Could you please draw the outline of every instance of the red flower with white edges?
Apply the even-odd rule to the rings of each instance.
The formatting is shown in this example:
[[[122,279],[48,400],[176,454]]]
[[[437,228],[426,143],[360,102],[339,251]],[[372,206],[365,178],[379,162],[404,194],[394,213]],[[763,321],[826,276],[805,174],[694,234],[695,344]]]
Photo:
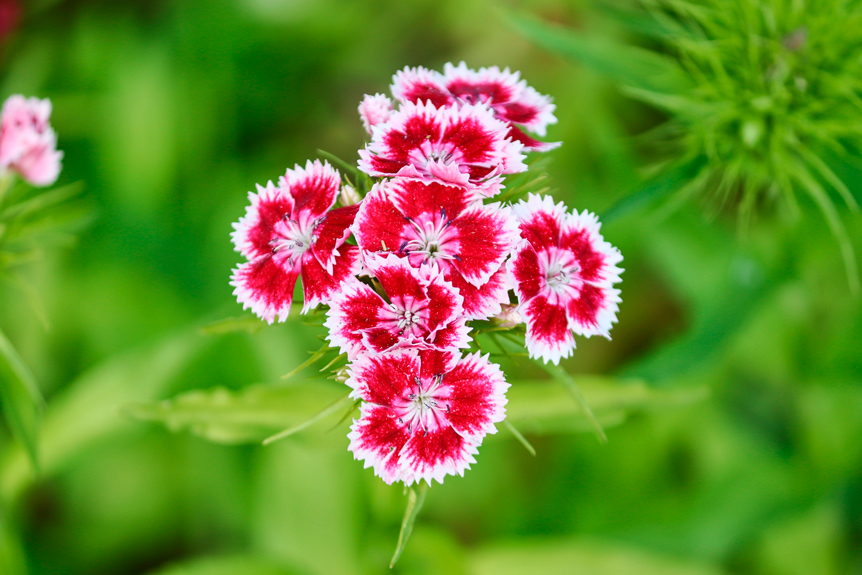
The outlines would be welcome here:
[[[385,123],[372,127],[372,139],[365,149],[359,150],[359,168],[371,176],[400,176],[439,180],[463,186],[473,186],[482,196],[491,197],[502,189],[502,175],[525,171],[527,167],[523,162],[522,145],[507,138],[508,124],[494,118],[487,107],[470,105],[438,108],[429,103],[415,103],[406,102]]]
[[[544,137],[548,125],[557,121],[554,115],[555,106],[550,97],[542,95],[519,78],[519,72],[510,72],[508,68],[501,71],[498,67],[481,68],[477,71],[470,69],[462,62],[457,66],[447,63],[442,74],[422,68],[407,68],[395,74],[391,89],[395,99],[404,102],[430,102],[437,107],[459,104],[483,104],[489,106],[496,117],[509,123],[508,135],[512,140],[522,142],[526,151],[546,151],[558,147],[560,143],[548,143],[539,141],[526,134],[524,129]]]
[[[462,306],[463,299],[434,263],[415,268],[405,259],[390,253],[386,255],[365,255],[366,269],[376,278],[388,298],[388,302],[367,285],[352,277],[344,283],[340,292],[333,296],[325,325],[329,330],[329,341],[352,361],[362,353],[368,351],[381,352],[400,347],[416,347],[445,350],[468,347],[470,340]]]
[[[378,93],[373,96],[367,94],[358,107],[361,120],[366,131],[371,135],[373,126],[387,122],[393,111],[393,106],[392,102],[387,96]]]
[[[620,291],[611,287],[620,281],[619,274],[623,271],[615,265],[622,261],[621,253],[604,240],[600,233],[600,224],[594,214],[587,212],[568,214],[563,203],[555,205],[552,198],[530,194],[527,200],[511,207],[519,223],[523,241],[516,249],[508,265],[520,303],[519,308],[526,321],[526,343],[530,356],[557,364],[561,358],[569,357],[575,347],[573,333],[586,336],[601,335],[610,338],[609,331],[616,320]]]
[[[505,393],[509,386],[499,367],[477,353],[465,356],[456,353],[431,350],[402,349],[380,354],[365,354],[350,367],[347,383],[352,389],[351,397],[363,400],[360,417],[351,425],[349,450],[387,483],[402,481],[407,485],[424,480],[430,485],[434,479],[441,483],[446,475],[462,475],[475,461],[474,457],[485,435],[496,432],[495,424],[505,418]]]
[[[500,312],[500,304],[508,302],[508,282],[503,263],[518,239],[517,225],[509,210],[497,203],[486,205],[474,201],[470,189],[437,181],[426,181],[408,178],[393,178],[376,184],[363,201],[352,230],[363,253],[392,252],[407,259],[414,268],[431,261],[435,263],[464,299],[464,312],[467,319],[483,319]]]
[[[257,186],[258,194],[249,193],[250,205],[231,235],[236,249],[249,260],[235,269],[230,282],[240,303],[271,324],[277,316],[283,322],[290,311],[296,279],[302,275],[304,302],[302,313],[330,299],[344,281],[352,275],[358,260],[358,248],[344,243],[359,207],[355,205],[331,210],[339,190],[340,176],[329,164],[309,161],[304,169],[298,166],[279,179],[279,185]]]

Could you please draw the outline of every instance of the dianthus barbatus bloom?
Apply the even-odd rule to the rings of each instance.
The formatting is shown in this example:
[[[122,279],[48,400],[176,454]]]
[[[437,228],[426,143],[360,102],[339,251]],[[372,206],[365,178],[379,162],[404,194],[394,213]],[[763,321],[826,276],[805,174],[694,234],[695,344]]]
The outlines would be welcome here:
[[[430,484],[434,479],[441,483],[446,475],[462,474],[475,461],[474,456],[485,435],[496,432],[495,424],[505,418],[505,393],[509,386],[499,367],[477,353],[465,356],[456,353],[431,350],[402,349],[380,354],[365,354],[350,367],[347,385],[352,388],[351,397],[363,400],[360,417],[351,427],[349,449],[388,484],[401,480],[407,485],[424,480]]]
[[[498,67],[481,68],[477,71],[470,69],[463,61],[457,66],[447,63],[442,74],[422,68],[407,68],[395,74],[391,90],[396,99],[403,102],[430,102],[438,108],[458,104],[483,104],[490,107],[496,117],[509,123],[508,135],[512,140],[522,142],[526,151],[546,151],[558,147],[560,143],[548,143],[539,141],[526,134],[524,129],[544,137],[548,125],[557,121],[554,115],[555,106],[550,97],[542,95],[519,78],[519,72],[510,72],[508,68],[501,71]]]
[[[597,334],[607,337],[618,312],[619,291],[611,286],[620,281],[619,274],[623,271],[616,266],[622,259],[620,252],[605,241],[599,232],[600,224],[596,216],[588,212],[568,214],[563,203],[555,205],[552,198],[529,194],[528,199],[512,207],[518,221],[523,242],[516,248],[508,265],[520,303],[520,310],[526,321],[526,342],[530,355],[557,364],[562,357],[569,357],[575,346],[573,333],[588,336]]]
[[[473,186],[481,196],[491,197],[502,189],[502,175],[525,171],[527,167],[523,162],[522,145],[507,138],[508,124],[494,118],[487,107],[470,105],[437,108],[432,104],[407,102],[391,115],[388,122],[372,127],[372,139],[365,149],[359,150],[359,168],[371,176],[400,176],[439,180],[464,186]]]
[[[358,248],[344,243],[359,206],[355,205],[331,210],[339,190],[340,176],[329,164],[309,161],[304,169],[298,166],[279,179],[279,185],[257,186],[258,194],[248,193],[251,204],[231,235],[236,249],[249,260],[235,269],[230,282],[239,301],[270,324],[276,319],[284,322],[290,310],[295,283],[302,276],[304,300],[303,313],[330,298],[344,280],[353,274],[358,258]]]
[[[467,319],[483,319],[500,312],[500,304],[508,301],[508,282],[503,263],[518,239],[517,225],[509,210],[496,203],[487,205],[475,201],[469,188],[433,181],[425,181],[408,178],[393,178],[376,184],[363,201],[352,230],[363,253],[392,252],[407,259],[414,268],[431,261],[435,263],[463,298],[464,313]]]
[[[413,268],[407,260],[390,253],[386,255],[367,255],[364,259],[366,270],[376,278],[388,298],[389,304],[370,287],[355,278],[348,279],[331,301],[325,326],[329,329],[329,340],[352,360],[367,351],[380,352],[399,347],[416,347],[445,350],[467,347],[470,340],[462,306],[463,299],[447,280],[434,262]]]
[[[357,108],[365,130],[372,135],[372,128],[376,125],[387,122],[394,110],[392,102],[386,95],[377,93],[373,96],[367,94]]]
[[[46,186],[54,183],[59,175],[62,152],[56,150],[56,135],[49,125],[51,110],[51,103],[48,99],[26,98],[20,95],[13,95],[7,99],[0,114],[0,169],[16,172],[35,186]]]

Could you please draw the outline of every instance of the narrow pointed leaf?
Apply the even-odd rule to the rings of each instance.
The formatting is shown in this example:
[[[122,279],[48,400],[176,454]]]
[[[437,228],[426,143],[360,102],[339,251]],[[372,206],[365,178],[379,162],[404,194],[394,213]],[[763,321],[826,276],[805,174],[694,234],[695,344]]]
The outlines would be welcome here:
[[[547,23],[526,13],[507,13],[508,20],[515,29],[538,46],[581,64],[623,85],[649,90],[670,93],[678,93],[684,91],[688,85],[686,77],[679,65],[669,58],[653,52],[602,38],[589,36],[569,29]]]
[[[38,468],[38,446],[44,401],[33,376],[18,353],[2,331],[0,331],[0,396],[5,417],[13,434],[24,446],[34,466]]]
[[[252,385],[236,392],[221,387],[205,390],[196,390],[184,393],[172,399],[158,402],[136,404],[127,406],[126,413],[138,419],[161,423],[173,432],[189,432],[214,442],[231,444],[258,443],[287,427],[290,434],[301,430],[339,411],[345,404],[344,388],[324,381],[309,381],[287,385]]]
[[[258,317],[251,315],[227,318],[209,323],[200,328],[201,335],[219,335],[236,332],[257,333],[268,325]]]
[[[532,456],[536,457],[536,450],[529,442],[508,420],[504,420],[503,424],[516,438],[525,448]]]
[[[634,191],[624,197],[601,215],[601,221],[606,224],[668,197],[693,179],[706,162],[705,158],[699,157],[694,159],[665,169],[662,173],[646,182]]]
[[[84,188],[83,182],[76,182],[74,183],[39,194],[32,198],[15,204],[4,210],[0,215],[0,221],[4,222],[34,214],[64,202],[79,194]]]
[[[346,394],[319,412],[303,422],[299,424],[284,430],[263,440],[263,445],[267,445],[290,436],[303,430],[317,422],[336,412],[350,400],[349,396]]]
[[[604,429],[619,425],[634,413],[684,406],[705,399],[708,395],[708,388],[704,386],[684,389],[655,389],[636,379],[622,379],[604,376],[579,376],[579,386],[595,417]],[[514,381],[507,393],[507,422],[524,432],[535,434],[578,433],[595,431],[594,424],[590,422],[578,403],[572,401],[569,390],[555,381]]]
[[[317,154],[334,164],[338,167],[357,177],[361,174],[360,173],[357,167],[348,163],[337,156],[324,150],[318,149]]]
[[[412,487],[408,488],[408,501],[401,527],[398,540],[395,551],[391,560],[389,567],[393,568],[400,557],[412,532],[417,517],[424,503],[428,487],[427,483],[422,482],[415,488]]]

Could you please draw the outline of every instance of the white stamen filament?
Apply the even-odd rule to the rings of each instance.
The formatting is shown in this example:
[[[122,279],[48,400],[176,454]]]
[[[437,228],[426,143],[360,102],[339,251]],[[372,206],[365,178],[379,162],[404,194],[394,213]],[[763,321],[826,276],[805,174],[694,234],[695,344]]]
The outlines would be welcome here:
[[[421,225],[413,219],[408,218],[418,236],[404,244],[404,250],[411,253],[417,253],[423,255],[425,260],[439,259],[444,260],[461,260],[457,254],[447,252],[444,248],[451,238],[447,232],[451,221],[445,217],[445,211],[441,211],[441,217],[435,222],[436,218],[427,220]]]

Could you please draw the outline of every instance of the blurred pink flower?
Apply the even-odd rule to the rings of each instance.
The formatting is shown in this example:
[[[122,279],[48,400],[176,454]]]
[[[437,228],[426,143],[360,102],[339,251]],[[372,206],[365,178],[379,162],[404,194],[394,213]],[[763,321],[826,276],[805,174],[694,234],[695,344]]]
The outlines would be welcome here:
[[[48,99],[26,98],[20,95],[13,95],[6,100],[0,113],[0,169],[15,172],[32,184],[38,186],[45,186],[53,184],[59,175],[62,152],[56,150],[56,135],[48,123],[51,112],[51,103]]]

